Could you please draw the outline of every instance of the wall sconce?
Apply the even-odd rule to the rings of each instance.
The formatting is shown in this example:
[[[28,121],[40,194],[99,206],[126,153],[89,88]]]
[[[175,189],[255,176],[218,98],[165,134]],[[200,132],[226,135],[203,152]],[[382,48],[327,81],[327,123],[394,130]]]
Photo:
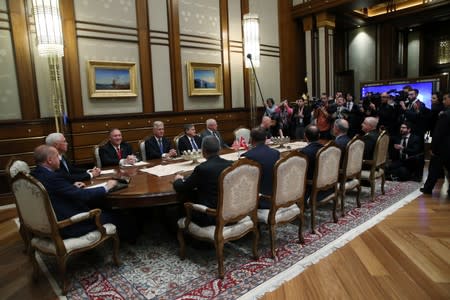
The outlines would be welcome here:
[[[33,0],[33,10],[37,39],[37,47],[39,55],[48,57],[48,62],[50,74],[50,78],[52,85],[52,101],[56,130],[58,132],[63,131],[63,110],[64,112],[63,97],[60,76],[60,65],[59,61],[64,54],[64,48],[61,21],[59,6],[59,0]]]
[[[245,65],[246,68],[251,68],[251,62],[248,58],[248,54],[251,54],[251,56],[254,67],[259,67],[260,63],[260,49],[259,26],[259,18],[257,14],[248,13],[243,16],[243,25],[244,43]]]

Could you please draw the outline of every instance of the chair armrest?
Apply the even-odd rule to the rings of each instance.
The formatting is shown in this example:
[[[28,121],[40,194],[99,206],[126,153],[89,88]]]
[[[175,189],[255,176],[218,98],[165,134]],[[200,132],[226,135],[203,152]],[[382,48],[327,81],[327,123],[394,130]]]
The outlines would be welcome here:
[[[85,212],[77,214],[71,217],[57,222],[58,227],[61,229],[63,228],[85,220],[95,218],[95,222],[100,232],[102,227],[104,229],[100,221],[100,218],[101,210],[97,208],[89,211],[90,212]]]
[[[190,214],[192,210],[193,210],[204,213],[208,215],[216,216],[217,214],[217,213],[216,209],[212,209],[204,205],[192,203],[193,202],[186,202],[184,205],[187,213],[189,216],[190,218]]]

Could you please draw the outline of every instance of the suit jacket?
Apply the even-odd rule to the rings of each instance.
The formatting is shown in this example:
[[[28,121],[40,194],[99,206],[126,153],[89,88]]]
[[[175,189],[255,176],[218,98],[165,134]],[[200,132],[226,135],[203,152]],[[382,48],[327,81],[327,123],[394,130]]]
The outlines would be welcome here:
[[[118,156],[117,152],[113,145],[109,142],[104,145],[104,146],[100,147],[99,151],[102,167],[109,166],[118,166],[120,160]],[[133,153],[132,146],[125,142],[120,143],[120,148],[122,151],[122,158],[126,158],[128,155],[132,155]]]
[[[221,173],[224,169],[230,166],[233,162],[223,159],[217,155],[214,156],[209,157],[206,161],[195,167],[192,174],[184,180],[178,179],[173,184],[175,191],[183,193],[188,193],[197,190],[197,199],[193,201],[215,209],[217,207],[218,195],[218,180]]]
[[[69,181],[73,182],[90,180],[92,176],[88,173],[86,169],[77,167],[69,163],[68,160],[63,157],[62,158],[60,164],[60,168],[56,172],[61,174],[66,177]],[[63,160],[65,161],[67,168],[64,165]]]
[[[280,152],[271,148],[264,144],[260,144],[243,154],[242,156],[246,157],[259,163],[262,167],[262,172],[260,188],[260,193],[267,195],[272,195],[273,191],[273,168],[275,164],[280,157]]]
[[[403,112],[404,117],[406,121],[410,122],[411,126],[411,132],[419,136],[423,136],[428,128],[428,124],[431,113],[429,109],[425,105],[424,103],[419,100],[416,102],[420,109],[417,112],[412,106]]]
[[[47,190],[51,202],[57,218],[57,220],[62,220],[79,213],[86,212],[93,208],[98,207],[99,200],[102,200],[106,193],[106,190],[102,187],[87,189],[77,188],[61,174],[47,169],[39,165],[31,173],[31,175],[41,182]],[[74,237],[82,235],[96,228],[92,220],[78,223],[67,227],[61,230],[61,234],[65,237]]]
[[[424,151],[423,138],[413,134],[410,134],[409,139],[408,137],[406,148],[403,149],[403,153],[408,154],[406,155],[410,158],[418,158],[418,154],[423,154]],[[400,150],[398,150],[394,149],[392,160],[399,160],[401,159]],[[394,139],[393,144],[402,144],[402,137],[397,135]]]
[[[169,140],[167,138],[163,137],[162,138],[163,150],[162,154],[157,140],[155,136],[153,136],[145,141],[146,158],[149,159],[147,160],[152,159],[161,158],[163,153],[167,153],[169,152],[171,148],[171,144]]]
[[[347,145],[350,140],[350,137],[347,135],[343,135],[336,137],[335,140],[336,145],[343,151],[343,153],[345,152],[346,148]]]
[[[188,150],[193,150],[192,146],[189,139],[187,135],[184,135],[179,139],[178,144],[178,150],[180,154],[184,153],[182,152]],[[200,136],[196,135],[195,137],[194,135],[194,140],[200,150],[201,146],[202,139]]]
[[[389,132],[390,135],[394,134],[397,128],[396,127],[396,113],[394,107],[386,103],[382,103],[379,108],[378,111],[379,120],[378,124],[378,128],[382,127]]]
[[[369,160],[373,159],[374,151],[375,151],[375,147],[379,134],[378,130],[374,130],[367,133],[363,136],[362,135],[362,139],[365,145],[364,150],[363,159],[365,160]]]
[[[224,141],[219,131],[215,131],[216,135],[219,140],[219,141],[221,148],[227,148],[228,146]],[[200,134],[200,136],[202,139],[207,136],[213,135],[211,131],[207,129],[204,129]]]
[[[447,108],[444,112],[440,114],[435,126],[433,133],[432,145],[432,152],[437,156],[444,162],[450,162],[450,108]]]
[[[300,149],[300,153],[301,152],[307,155],[308,159],[307,179],[312,180],[314,175],[315,167],[316,155],[319,150],[324,146],[317,141],[309,143],[305,148]]]

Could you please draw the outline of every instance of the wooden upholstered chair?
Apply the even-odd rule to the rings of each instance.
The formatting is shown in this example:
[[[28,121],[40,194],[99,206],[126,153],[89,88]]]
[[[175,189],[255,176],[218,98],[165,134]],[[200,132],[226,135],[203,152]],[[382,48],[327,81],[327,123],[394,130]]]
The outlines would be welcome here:
[[[27,163],[21,160],[19,160],[13,157],[8,162],[5,169],[6,175],[10,188],[12,189],[11,185],[12,181],[13,178],[20,172],[25,173],[23,174],[28,174],[30,173],[30,169]],[[28,233],[23,225],[23,222],[21,217],[19,213],[19,224],[20,222],[19,232],[21,236],[25,246],[25,251],[29,250],[30,241],[30,237]]]
[[[252,231],[254,236],[253,245],[253,255],[256,260],[258,256],[257,246],[259,237],[257,226],[257,215],[259,184],[261,169],[260,164],[245,158],[237,161],[231,166],[223,170],[219,178],[219,192],[217,208],[209,208],[205,206],[188,202],[185,206],[187,216],[178,220],[178,239],[180,246],[180,255],[181,259],[185,259],[185,250],[184,233],[188,234],[194,238],[213,243],[215,245],[218,264],[218,273],[220,278],[224,278],[224,265],[223,250],[224,244],[228,241],[239,239],[248,233]],[[192,210],[216,217],[216,224],[210,226],[202,227],[194,223],[191,219]]]
[[[332,142],[328,142],[325,146],[318,151],[316,155],[316,161],[314,175],[312,182],[312,189],[310,198],[311,214],[311,232],[315,234],[315,228],[316,222],[315,217],[316,211],[316,207],[320,205],[321,206],[328,202],[333,201],[333,207],[332,211],[333,221],[337,223],[336,209],[338,196],[339,169],[340,165],[341,149]],[[329,190],[333,188],[333,192],[322,199],[318,201],[319,192]]]
[[[150,135],[146,136],[138,141],[138,147],[140,154],[140,159],[143,161],[147,161],[146,152],[145,142],[153,136],[154,135]]]
[[[99,149],[107,143],[108,143],[109,139],[106,139],[104,140],[98,144],[94,146],[93,152],[94,156],[94,160],[97,167],[100,168],[102,167],[101,158],[100,159]]]
[[[385,170],[384,170],[387,159],[388,150],[389,144],[389,136],[386,131],[382,131],[379,136],[376,143],[374,152],[372,160],[364,160],[362,164],[371,168],[368,170],[362,170],[361,175],[361,180],[369,181],[371,188],[371,200],[374,201],[375,197],[375,184],[377,179],[381,177],[381,189],[383,196],[385,193],[384,187],[385,183]]]
[[[342,169],[340,170],[339,181],[339,193],[341,205],[341,213],[343,217],[345,213],[344,208],[345,196],[346,192],[357,188],[357,194],[356,199],[358,207],[361,207],[360,198],[361,186],[360,181],[363,158],[365,144],[359,137],[355,136],[347,145],[343,160]]]
[[[94,209],[88,212],[78,214],[64,220],[57,220],[47,192],[42,184],[30,175],[21,172],[12,179],[12,191],[14,195],[17,209],[24,226],[31,235],[29,255],[33,263],[33,275],[36,280],[39,274],[39,268],[37,264],[35,253],[36,250],[46,254],[55,256],[57,261],[62,280],[62,288],[63,294],[67,294],[66,261],[70,255],[91,249],[101,244],[112,237],[114,243],[113,260],[116,265],[119,265],[118,253],[119,241],[115,225],[111,224],[105,224],[101,225],[100,220],[101,209]],[[94,219],[98,229],[77,238],[62,239],[59,230],[63,228],[88,219]]]
[[[177,150],[177,155],[181,155],[180,151],[179,150],[179,140],[184,134],[185,136],[185,132],[184,131],[176,135],[173,139],[173,143],[175,146],[176,152]]]
[[[275,243],[276,239],[275,232],[275,227],[278,225],[288,223],[297,218],[299,219],[299,228],[298,235],[300,243],[304,243],[302,232],[302,227],[304,216],[304,197],[306,185],[306,176],[308,164],[308,160],[305,155],[297,151],[293,151],[287,156],[277,161],[273,170],[274,177],[273,186],[273,192],[272,196],[261,195],[261,197],[271,200],[271,209],[258,209],[258,221],[268,224],[271,244],[271,254],[273,259],[275,256]]]
[[[234,131],[234,136],[235,140],[240,141],[241,137],[244,139],[247,144],[249,144],[250,140],[250,129],[241,127],[235,130]]]

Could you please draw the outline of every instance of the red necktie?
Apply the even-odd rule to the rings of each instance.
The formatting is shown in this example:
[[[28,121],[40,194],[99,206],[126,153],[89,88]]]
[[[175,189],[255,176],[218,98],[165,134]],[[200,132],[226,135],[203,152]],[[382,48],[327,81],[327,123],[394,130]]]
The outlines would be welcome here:
[[[122,150],[118,147],[116,148],[117,152],[117,153],[119,160],[122,159]]]

